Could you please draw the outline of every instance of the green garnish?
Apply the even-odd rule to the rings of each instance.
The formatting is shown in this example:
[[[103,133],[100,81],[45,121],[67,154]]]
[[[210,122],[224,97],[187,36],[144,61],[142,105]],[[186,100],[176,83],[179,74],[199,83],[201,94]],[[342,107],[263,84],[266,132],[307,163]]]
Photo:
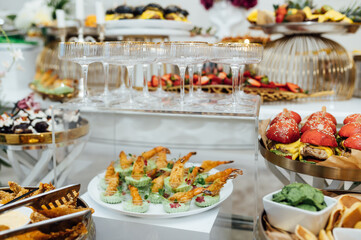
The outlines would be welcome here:
[[[192,173],[194,168],[196,168],[194,166],[189,168],[189,173]]]
[[[170,163],[168,163],[167,166],[168,169],[172,169],[174,164]]]
[[[148,195],[145,195],[144,199],[147,200],[148,199]]]
[[[158,191],[159,195],[163,196],[165,192],[165,190],[163,189],[159,189]]]
[[[198,183],[202,185],[205,185],[205,179],[202,177],[200,177],[196,179],[196,183]]]

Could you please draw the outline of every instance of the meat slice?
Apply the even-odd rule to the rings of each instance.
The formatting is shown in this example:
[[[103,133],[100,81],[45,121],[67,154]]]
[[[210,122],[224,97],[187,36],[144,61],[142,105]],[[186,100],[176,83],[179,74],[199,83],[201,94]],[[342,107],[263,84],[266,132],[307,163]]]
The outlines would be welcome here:
[[[325,150],[321,149],[313,148],[310,146],[306,146],[302,148],[300,154],[304,157],[308,157],[317,159],[322,160],[326,160],[328,157],[327,152]]]

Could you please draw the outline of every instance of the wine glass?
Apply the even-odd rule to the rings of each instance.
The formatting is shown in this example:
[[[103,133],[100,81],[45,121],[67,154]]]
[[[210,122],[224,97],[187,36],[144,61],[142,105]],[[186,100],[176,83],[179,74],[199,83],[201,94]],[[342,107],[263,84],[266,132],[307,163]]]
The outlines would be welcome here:
[[[164,46],[164,42],[160,42],[156,44],[158,45],[157,49],[157,60],[156,58],[157,68],[158,84],[157,89],[154,95],[160,98],[161,98],[169,96],[169,94],[163,90],[162,85],[162,68],[165,60],[167,56],[166,55],[165,47]]]
[[[228,111],[237,111],[242,109],[246,105],[250,106],[255,103],[249,98],[240,98],[239,96],[237,100],[237,95],[238,90],[237,85],[238,81],[239,69],[246,64],[252,63],[256,63],[260,62],[262,58],[263,46],[259,44],[247,43],[219,43],[217,44],[213,44],[211,48],[211,54],[210,61],[217,63],[225,64],[229,64],[231,68],[232,72],[232,90],[231,99],[220,100],[219,103],[224,105],[224,110]]]
[[[122,41],[118,42],[109,42],[110,50],[109,61],[116,65],[126,66],[128,73],[129,82],[128,87],[129,85],[129,90],[128,99],[124,96],[120,96],[117,100],[118,102],[123,103],[120,107],[129,108],[133,108],[141,106],[134,101],[133,90],[134,79],[135,71],[135,66],[139,60],[139,47],[138,42],[128,41]]]
[[[166,55],[164,61],[171,64],[177,65],[179,69],[180,73],[180,83],[181,81],[180,96],[179,102],[182,107],[184,104],[185,90],[185,73],[187,66],[192,65],[205,61],[207,58],[208,43],[203,42],[182,41],[184,42],[168,42],[164,43],[165,53]]]
[[[133,44],[136,44],[138,47],[137,55],[139,65],[140,64],[142,64],[143,72],[143,90],[141,95],[136,98],[136,101],[141,103],[144,104],[149,104],[156,101],[158,99],[149,94],[148,83],[148,73],[149,65],[154,62],[155,62],[158,56],[158,45],[152,42],[137,42]]]
[[[101,43],[91,42],[59,42],[58,55],[59,59],[73,62],[78,63],[81,67],[81,78],[79,82],[79,96],[81,99],[81,103],[89,105],[93,103],[89,97],[87,86],[87,81],[88,69],[90,64],[96,62],[100,62],[102,57],[102,50]]]

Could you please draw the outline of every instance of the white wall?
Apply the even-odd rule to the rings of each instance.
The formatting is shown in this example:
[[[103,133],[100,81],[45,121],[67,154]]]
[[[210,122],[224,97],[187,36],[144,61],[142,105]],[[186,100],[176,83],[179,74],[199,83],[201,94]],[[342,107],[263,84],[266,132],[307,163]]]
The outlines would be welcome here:
[[[130,5],[134,6],[139,5],[143,5],[152,2],[158,3],[164,6],[171,4],[176,4],[186,9],[190,12],[189,20],[197,26],[209,27],[210,23],[208,19],[208,13],[200,3],[200,0],[126,0],[103,0],[104,6],[108,8],[122,4],[125,2]],[[359,30],[357,34],[351,34],[344,36],[337,35],[327,36],[340,43],[349,50],[361,50],[361,30]],[[320,7],[325,4],[331,5],[336,9],[351,5],[355,2],[359,5],[361,5],[361,0],[314,0],[315,4]],[[0,11],[7,11],[16,12],[26,0],[11,0],[13,1],[0,0]],[[282,3],[284,0],[258,0],[258,4],[255,8],[272,10],[273,9],[272,5]],[[94,4],[95,6],[95,0],[85,0],[86,14],[95,13]],[[245,21],[234,34],[235,35],[250,33],[248,29],[249,24],[245,19]],[[251,34],[260,35],[259,31],[252,31]]]

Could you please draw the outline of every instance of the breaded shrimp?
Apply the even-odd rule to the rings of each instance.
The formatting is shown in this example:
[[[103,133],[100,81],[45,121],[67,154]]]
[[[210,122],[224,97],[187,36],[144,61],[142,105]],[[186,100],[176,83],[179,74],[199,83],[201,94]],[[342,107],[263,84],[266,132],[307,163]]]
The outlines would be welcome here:
[[[181,185],[184,175],[184,164],[188,161],[191,156],[196,154],[196,152],[190,152],[185,156],[179,159],[178,160],[174,165],[171,171],[170,178],[169,182],[171,187],[174,189]]]
[[[185,203],[191,201],[193,197],[203,192],[204,190],[204,188],[198,187],[199,188],[195,188],[187,192],[178,192],[173,195],[167,199],[170,200],[168,201],[175,202],[176,201],[181,203]]]
[[[157,153],[158,157],[156,161],[156,166],[158,170],[164,168],[166,168],[168,164],[167,158],[166,154],[168,149],[163,149]]]
[[[132,159],[128,159],[127,156],[124,151],[121,151],[119,155],[119,157],[120,165],[122,169],[126,169],[130,167],[131,167],[131,166],[133,162],[133,160]]]
[[[202,162],[201,166],[204,170],[204,172],[207,172],[216,167],[220,165],[225,164],[233,163],[235,161],[218,161],[206,160]]]
[[[229,168],[223,171],[219,172],[218,172],[212,175],[208,176],[205,180],[206,183],[210,183],[214,181],[218,178],[221,178],[226,176],[226,177],[233,173],[237,173],[237,174],[241,175],[243,174],[242,170],[237,169],[233,168]]]
[[[145,160],[147,160],[154,156],[154,155],[158,153],[164,149],[165,149],[167,154],[171,153],[169,152],[171,151],[167,148],[160,146],[154,148],[153,149],[143,153],[142,156],[143,156]]]
[[[131,185],[128,185],[129,191],[130,189],[130,194],[132,198],[132,203],[135,205],[139,205],[139,206],[143,205],[143,201],[139,193],[137,188]]]
[[[107,168],[105,175],[105,181],[108,182],[115,174],[114,163],[113,160]]]
[[[132,172],[131,177],[137,180],[141,179],[144,175],[145,174],[145,170],[144,168],[145,166],[144,161],[144,157],[141,156],[140,155],[134,163]]]

